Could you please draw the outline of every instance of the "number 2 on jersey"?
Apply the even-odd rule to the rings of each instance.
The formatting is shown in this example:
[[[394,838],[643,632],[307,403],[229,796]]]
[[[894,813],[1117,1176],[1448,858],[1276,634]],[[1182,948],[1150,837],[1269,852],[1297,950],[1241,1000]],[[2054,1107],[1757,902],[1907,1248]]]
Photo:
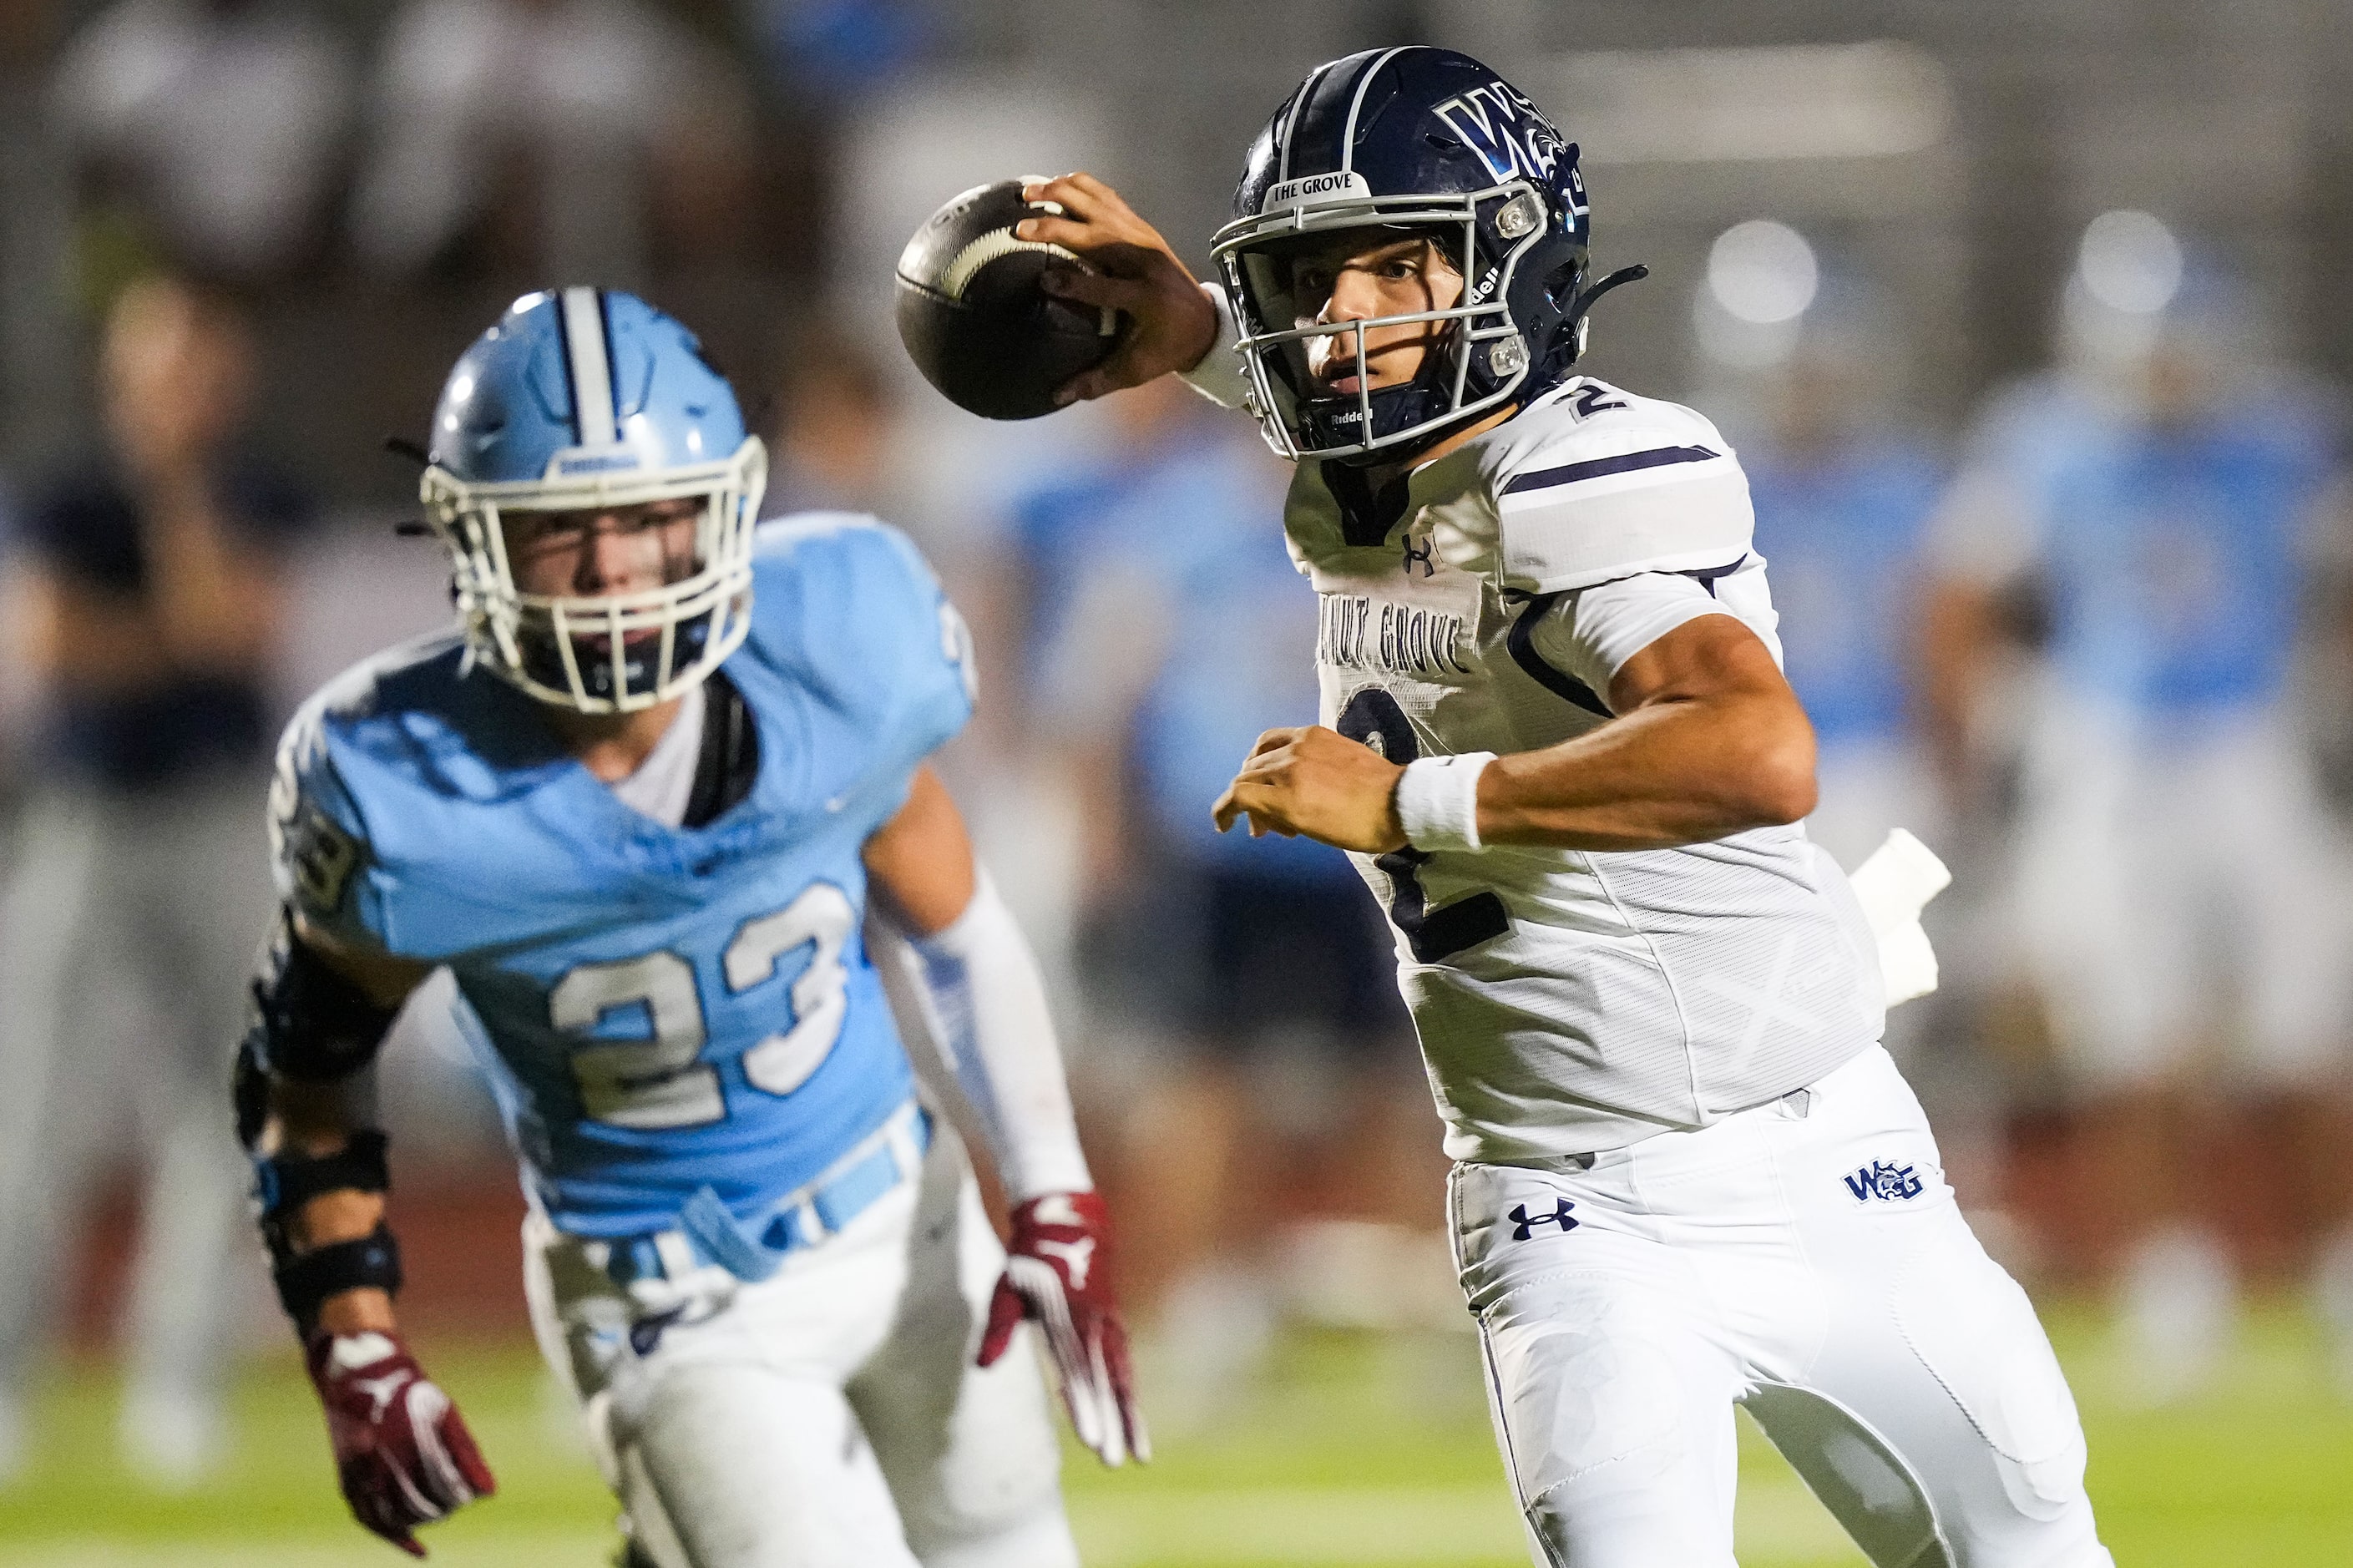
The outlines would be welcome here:
[[[616,1009],[641,1005],[651,1025],[648,1038],[590,1045],[575,1051],[570,1059],[585,1113],[593,1120],[640,1131],[704,1124],[723,1119],[727,1110],[717,1068],[698,1059],[709,1036],[691,963],[678,953],[663,951],[624,961],[581,965],[567,973],[550,994],[551,1022],[557,1029],[586,1032]],[[840,957],[857,916],[846,893],[832,884],[818,881],[782,911],[748,921],[738,930],[722,959],[729,993],[741,994],[771,978],[781,958],[803,945],[814,945],[810,960],[789,988],[793,1024],[745,1050],[741,1058],[746,1079],[755,1089],[781,1096],[799,1088],[831,1052],[846,1012],[846,973]]]
[[[1502,900],[1493,891],[1481,891],[1430,910],[1416,871],[1431,858],[1430,853],[1409,847],[1377,857],[1373,864],[1388,877],[1392,889],[1388,912],[1419,963],[1435,963],[1461,951],[1504,933],[1509,928],[1509,917]],[[1419,744],[1409,720],[1392,693],[1379,687],[1367,687],[1350,697],[1335,727],[1343,737],[1373,746],[1390,763],[1401,766],[1418,759]]]

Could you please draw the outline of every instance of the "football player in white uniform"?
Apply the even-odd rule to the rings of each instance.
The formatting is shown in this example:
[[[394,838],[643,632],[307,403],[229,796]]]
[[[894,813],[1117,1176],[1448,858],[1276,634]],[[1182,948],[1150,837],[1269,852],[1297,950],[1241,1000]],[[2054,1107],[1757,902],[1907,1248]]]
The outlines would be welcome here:
[[[1733,1563],[1734,1403],[1744,1403],[1876,1564],[2072,1568],[2107,1564],[2083,1483],[2086,1450],[2070,1394],[2031,1306],[1960,1219],[1917,1102],[1881,1047],[1883,984],[1869,927],[1843,875],[1796,826],[1815,801],[1813,735],[1779,668],[1774,616],[1740,465],[1714,426],[1694,412],[1572,374],[1588,306],[1615,279],[1586,283],[1588,215],[1575,153],[1525,95],[1462,55],[1415,47],[1364,52],[1317,69],[1255,142],[1217,255],[1223,286],[1198,286],[1158,234],[1099,180],[1078,174],[1029,189],[1059,208],[1018,231],[1087,261],[1049,272],[1050,289],[1131,316],[1117,354],[1062,390],[1087,398],[1176,371],[1219,401],[1247,405],[1297,471],[1284,513],[1291,551],[1321,600],[1322,724],[1268,733],[1215,809],[1221,824],[1315,837],[1349,849],[1394,924],[1399,966],[1456,1164],[1450,1200],[1461,1279],[1482,1331],[1497,1431],[1538,1563],[1588,1568],[1715,1568]]]

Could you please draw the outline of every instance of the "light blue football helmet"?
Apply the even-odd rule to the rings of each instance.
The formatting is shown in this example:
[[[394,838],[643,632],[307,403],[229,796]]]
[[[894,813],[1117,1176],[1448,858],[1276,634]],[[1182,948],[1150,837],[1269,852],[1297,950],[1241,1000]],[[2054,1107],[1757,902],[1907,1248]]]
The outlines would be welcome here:
[[[440,395],[420,492],[428,520],[454,556],[456,597],[473,659],[539,700],[588,712],[629,711],[662,702],[701,681],[743,642],[750,623],[753,531],[766,479],[765,447],[745,429],[733,393],[682,324],[628,293],[578,287],[522,297],[458,360]],[[511,572],[501,521],[502,512],[601,510],[693,495],[705,498],[691,574],[657,590],[605,596],[554,596],[522,593]]]

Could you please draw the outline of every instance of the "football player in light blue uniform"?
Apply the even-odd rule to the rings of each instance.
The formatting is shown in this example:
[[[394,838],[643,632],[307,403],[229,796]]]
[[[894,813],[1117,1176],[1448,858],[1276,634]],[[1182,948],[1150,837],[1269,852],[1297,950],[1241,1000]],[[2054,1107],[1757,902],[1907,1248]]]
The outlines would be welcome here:
[[[1750,441],[1742,451],[1757,520],[1756,546],[1772,564],[1787,673],[1816,731],[1820,802],[1807,822],[1808,835],[1846,867],[1858,865],[1898,826],[1936,842],[1943,812],[1916,744],[1916,716],[1909,686],[1911,625],[1919,606],[1896,585],[1913,581],[1928,517],[1939,494],[1938,468],[1928,452],[1862,406],[1861,344],[1837,333],[1861,333],[1840,323],[1806,343],[1771,392],[1770,437]]]
[[[2226,279],[2189,258],[2149,214],[2108,213],[2088,229],[2064,316],[2067,363],[1998,398],[1936,527],[1947,625],[1988,626],[1993,603],[2021,579],[2039,586],[2048,611],[2047,674],[2026,739],[2010,924],[2052,1008],[2100,1180],[2088,1194],[2125,1247],[2121,1302],[2130,1364],[2150,1399],[2185,1395],[2215,1373],[2232,1324],[2231,1252],[2200,1216],[2191,1173],[2221,1156],[2205,1146],[2197,1099],[2257,1091],[2284,1143],[2306,1157],[2306,1191],[2346,1191],[2340,1140],[2299,1130],[2337,1125],[2353,997],[2353,858],[2326,807],[2289,678],[2304,605],[2301,553],[2332,503],[2339,462],[2332,400],[2263,359],[2247,308]],[[2321,1298],[2353,1303],[2353,1222],[2316,1204]],[[1949,692],[1984,691],[2001,665],[1957,643]],[[2227,1074],[2202,1060],[2224,1029],[2236,1037]],[[2344,1364],[2353,1368],[2353,1306],[2340,1313]],[[2120,281],[2106,275],[2126,246],[2137,263]]]
[[[384,1221],[385,1142],[347,1092],[408,992],[435,967],[449,968],[524,1174],[528,1295],[543,1351],[577,1395],[639,1561],[669,1567],[1073,1564],[1041,1386],[1024,1355],[1005,1356],[1024,1316],[1042,1318],[1080,1436],[1112,1464],[1142,1447],[1109,1287],[1103,1215],[1078,1143],[1034,960],[974,860],[955,808],[923,759],[965,722],[974,698],[965,631],[912,545],[871,518],[816,513],[754,527],[765,465],[728,387],[680,325],[627,294],[575,288],[523,298],[457,363],[437,410],[422,498],[453,559],[460,627],[380,655],[320,692],[290,728],[271,802],[286,920],[261,976],[240,1071],[240,1128],[259,1168],[264,1235],[328,1414],[345,1495],[365,1526],[417,1552],[414,1528],[490,1489],[491,1478],[450,1404],[408,1356],[391,1311],[398,1254]],[[1017,1208],[1010,1263],[986,1219],[958,1142],[921,1098],[893,1004],[988,1141]]]

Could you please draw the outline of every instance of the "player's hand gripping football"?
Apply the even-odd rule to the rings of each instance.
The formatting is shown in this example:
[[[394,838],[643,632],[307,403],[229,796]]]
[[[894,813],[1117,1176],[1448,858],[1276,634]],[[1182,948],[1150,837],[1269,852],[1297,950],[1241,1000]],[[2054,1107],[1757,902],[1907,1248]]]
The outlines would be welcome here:
[[[1134,212],[1114,190],[1091,174],[1077,173],[1022,188],[1025,200],[1059,205],[1061,215],[1025,219],[1014,230],[1019,239],[1064,247],[1099,270],[1089,272],[1066,263],[1046,269],[1039,285],[1050,293],[1094,307],[1116,310],[1130,319],[1119,347],[1100,364],[1071,378],[1055,395],[1061,404],[1095,398],[1174,373],[1194,369],[1216,343],[1217,311],[1197,280],[1155,228]]]
[[[1367,747],[1321,726],[1271,730],[1261,734],[1242,768],[1213,806],[1214,821],[1221,833],[1247,817],[1250,835],[1304,836],[1344,849],[1379,855],[1406,847],[1407,838],[1395,805],[1396,785],[1403,770]]]
[[[338,1335],[320,1331],[306,1348],[307,1369],[324,1405],[342,1491],[360,1524],[416,1557],[427,1555],[413,1531],[496,1489],[493,1479],[449,1396],[426,1376],[397,1334],[375,1331]]]
[[[983,1368],[993,1364],[1009,1346],[1016,1326],[1026,1317],[1040,1323],[1070,1417],[1079,1439],[1109,1467],[1120,1467],[1128,1457],[1149,1461],[1150,1443],[1134,1397],[1126,1336],[1118,1313],[1112,1280],[1108,1216],[1099,1194],[1048,1194],[1015,1207],[1007,1268],[997,1287],[977,1360]]]

